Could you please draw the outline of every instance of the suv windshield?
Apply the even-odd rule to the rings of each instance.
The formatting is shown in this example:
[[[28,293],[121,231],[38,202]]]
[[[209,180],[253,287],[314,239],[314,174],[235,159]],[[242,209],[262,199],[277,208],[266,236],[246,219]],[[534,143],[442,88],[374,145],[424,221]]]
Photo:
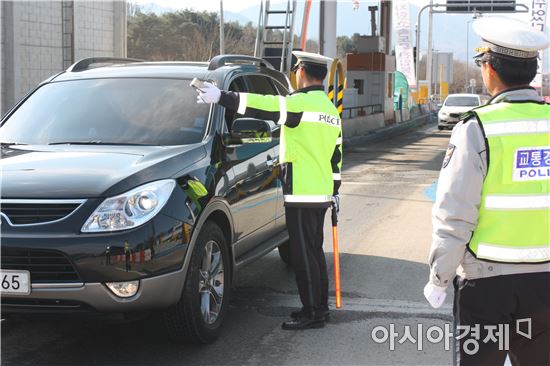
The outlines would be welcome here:
[[[180,145],[200,142],[204,136],[209,114],[209,106],[196,104],[196,92],[189,85],[190,80],[174,79],[115,78],[111,79],[94,79],[57,82],[44,85],[29,97],[4,123],[0,129],[1,140],[26,144],[82,143],[111,144],[171,145]]]
[[[459,96],[455,96],[457,97],[448,97],[446,101],[445,102],[445,106],[477,106],[479,105],[479,101],[477,97]]]

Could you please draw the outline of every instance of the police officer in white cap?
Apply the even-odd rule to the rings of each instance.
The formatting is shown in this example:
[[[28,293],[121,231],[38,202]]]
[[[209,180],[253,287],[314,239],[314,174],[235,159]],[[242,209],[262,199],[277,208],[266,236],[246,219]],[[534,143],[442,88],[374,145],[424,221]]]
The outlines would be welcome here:
[[[222,91],[207,82],[199,91],[198,102],[217,103],[241,115],[274,121],[281,125],[281,136],[280,179],[282,183],[285,205],[286,223],[289,234],[291,259],[302,304],[302,309],[291,313],[291,319],[281,325],[284,330],[297,330],[323,327],[328,317],[328,278],[327,267],[323,250],[323,226],[326,210],[332,205],[335,210],[339,210],[338,191],[341,183],[340,172],[342,164],[342,131],[339,113],[324,91],[323,81],[327,74],[327,64],[333,60],[318,54],[294,51],[298,61],[292,70],[296,72],[298,90],[287,97]]]
[[[447,287],[454,281],[454,298],[455,336],[462,336],[456,345],[455,362],[461,365],[503,365],[508,352],[513,365],[550,365],[550,108],[530,85],[536,74],[538,51],[548,47],[548,38],[545,34],[518,20],[498,17],[476,19],[472,26],[483,41],[474,60],[480,68],[484,83],[492,98],[488,103],[466,114],[453,131],[438,182],[436,201],[433,208],[433,239],[429,260],[431,270],[429,282],[423,291],[432,307],[439,307],[444,302]]]

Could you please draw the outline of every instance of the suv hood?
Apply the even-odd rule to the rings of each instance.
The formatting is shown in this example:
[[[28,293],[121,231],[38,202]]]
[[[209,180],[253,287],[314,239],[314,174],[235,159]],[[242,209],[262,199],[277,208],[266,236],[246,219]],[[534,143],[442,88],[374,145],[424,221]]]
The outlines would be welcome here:
[[[31,145],[3,146],[0,161],[2,198],[42,198],[46,199],[73,198],[90,198],[101,197],[108,189],[132,176],[132,182],[135,186],[150,181],[170,177],[205,156],[204,148],[199,144],[194,145],[162,147],[163,146],[113,146],[73,145],[45,146]],[[154,170],[154,174],[139,174],[145,170]]]

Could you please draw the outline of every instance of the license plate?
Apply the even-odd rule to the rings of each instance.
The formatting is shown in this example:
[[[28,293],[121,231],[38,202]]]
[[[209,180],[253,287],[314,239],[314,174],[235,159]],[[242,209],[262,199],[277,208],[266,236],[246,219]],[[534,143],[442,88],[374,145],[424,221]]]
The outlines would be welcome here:
[[[30,276],[30,271],[6,270],[0,270],[0,292],[3,294],[8,294],[27,295],[31,293]]]

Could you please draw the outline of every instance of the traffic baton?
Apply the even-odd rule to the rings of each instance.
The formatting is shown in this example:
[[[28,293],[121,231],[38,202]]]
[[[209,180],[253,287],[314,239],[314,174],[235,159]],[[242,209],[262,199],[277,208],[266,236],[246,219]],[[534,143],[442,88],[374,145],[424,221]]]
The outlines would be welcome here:
[[[333,102],[337,109],[340,116],[342,116],[343,106],[343,102],[344,76],[342,64],[338,59],[334,59],[330,68],[330,71],[328,85],[328,97]],[[338,229],[337,225],[338,221],[338,214],[336,206],[332,205],[332,224],[333,244],[334,266],[334,277],[336,297],[336,308],[341,308],[340,270],[338,244]],[[335,91],[335,86],[337,86],[336,92]]]
[[[338,219],[338,215],[336,207],[332,205],[332,226],[333,244],[334,266],[334,276],[336,299],[336,308],[341,308],[341,300],[340,277],[339,252],[338,249],[338,225],[337,227]]]

